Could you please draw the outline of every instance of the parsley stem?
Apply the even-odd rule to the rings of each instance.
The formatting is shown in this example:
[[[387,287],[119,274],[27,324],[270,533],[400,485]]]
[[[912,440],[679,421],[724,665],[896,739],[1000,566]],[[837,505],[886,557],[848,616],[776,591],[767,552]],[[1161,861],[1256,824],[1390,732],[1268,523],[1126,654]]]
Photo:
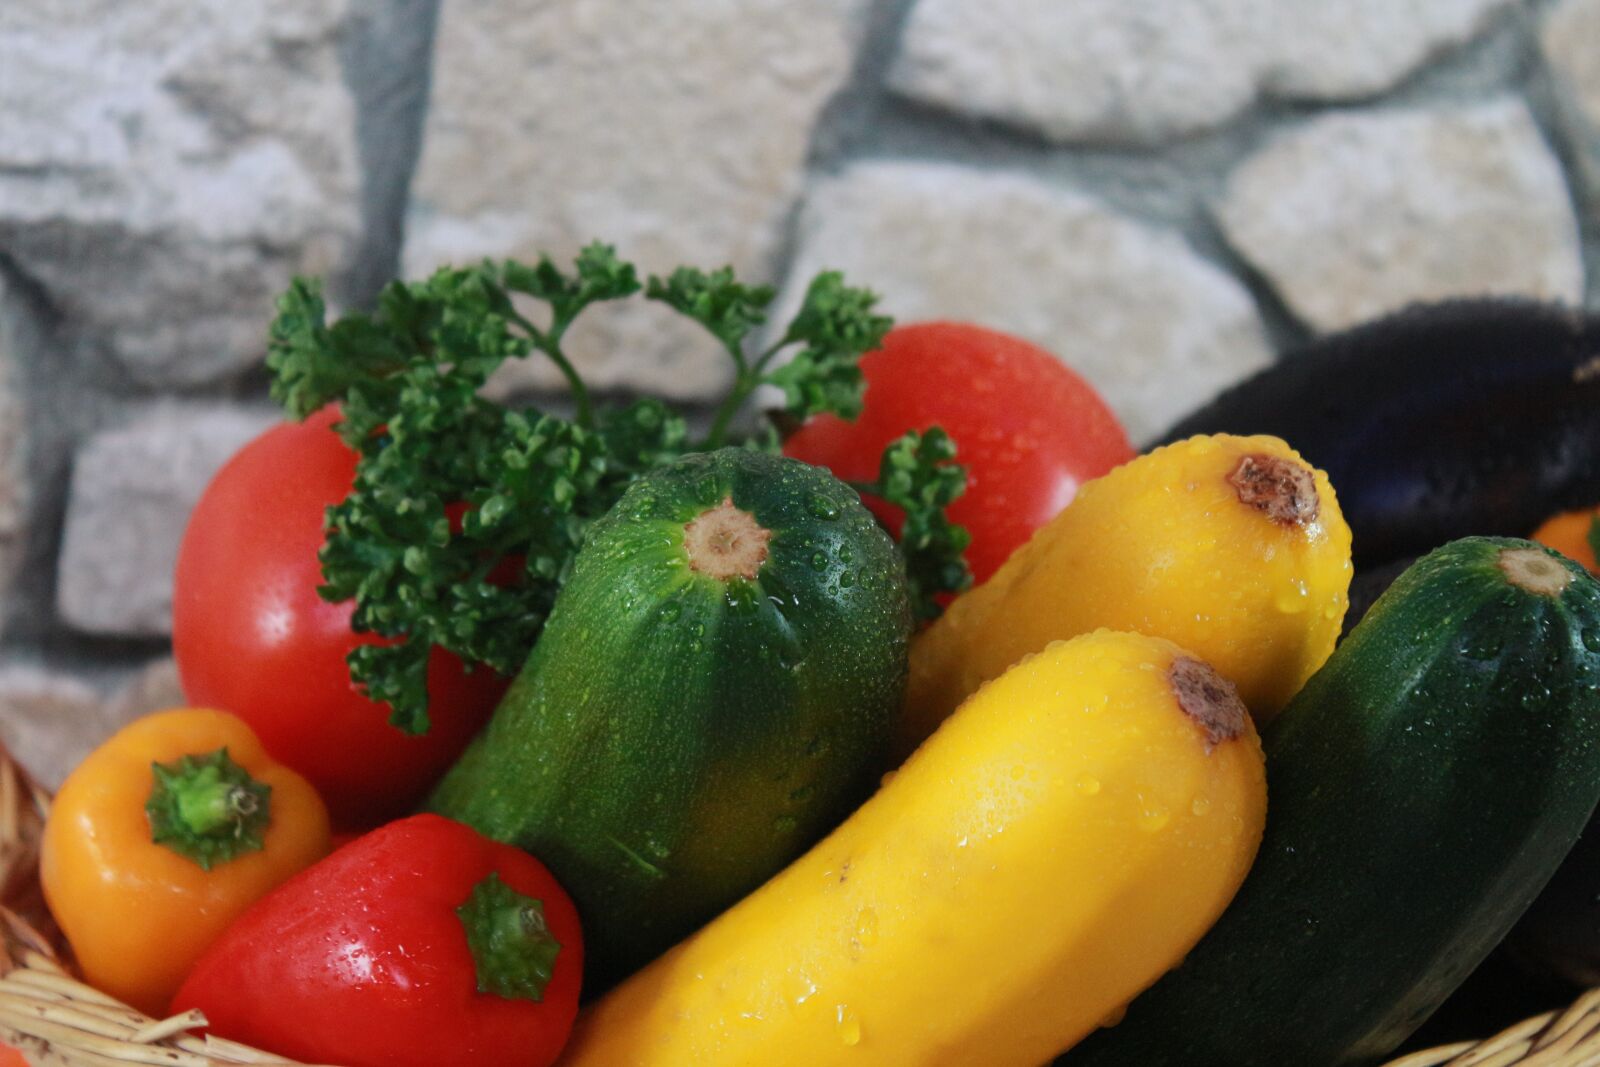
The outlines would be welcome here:
[[[708,450],[722,447],[731,421],[760,380],[759,376],[751,372],[741,361],[733,387],[718,409],[710,431],[703,445]]]
[[[550,331],[541,331],[522,315],[514,310],[509,315],[523,329],[536,347],[553,361],[568,383],[575,405],[576,422],[584,429],[592,429],[594,425],[593,407],[586,385],[560,348],[560,341],[570,320],[564,321],[558,318],[551,326]]]
[[[785,336],[761,353],[755,362],[754,367],[755,371],[762,372],[771,361],[793,338]]]
[[[575,403],[577,424],[584,429],[592,429],[594,425],[593,406],[586,386],[576,370],[554,342],[547,346],[540,345],[541,349],[553,360],[567,381]]]
[[[708,450],[722,447],[729,425],[748,397],[761,380],[759,372],[761,365],[772,353],[766,352],[753,370],[737,342],[725,341],[725,346],[734,361],[736,372],[734,384],[717,411],[710,431],[703,445]]]

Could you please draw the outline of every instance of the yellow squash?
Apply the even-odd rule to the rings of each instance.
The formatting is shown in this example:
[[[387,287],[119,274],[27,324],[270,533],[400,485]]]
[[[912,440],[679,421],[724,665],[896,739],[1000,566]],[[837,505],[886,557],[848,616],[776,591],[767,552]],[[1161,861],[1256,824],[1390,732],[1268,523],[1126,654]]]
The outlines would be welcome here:
[[[1145,454],[1082,486],[1073,502],[1011,557],[989,581],[958,598],[912,646],[909,690],[897,744],[904,755],[980,685],[1046,644],[1104,627],[1166,637],[1205,660],[1236,685],[1259,726],[1270,719],[1332,652],[1349,599],[1351,535],[1326,477],[1276,437],[1199,436]]]
[[[581,1014],[563,1067],[686,1067],[974,1064],[1033,1067],[1117,1016],[1127,1002],[1181,960],[1232,899],[1254,856],[1265,821],[1265,782],[1259,740],[1234,690],[1212,670],[1168,641],[1102,631],[1050,646],[979,691],[844,825],[752,895]]]

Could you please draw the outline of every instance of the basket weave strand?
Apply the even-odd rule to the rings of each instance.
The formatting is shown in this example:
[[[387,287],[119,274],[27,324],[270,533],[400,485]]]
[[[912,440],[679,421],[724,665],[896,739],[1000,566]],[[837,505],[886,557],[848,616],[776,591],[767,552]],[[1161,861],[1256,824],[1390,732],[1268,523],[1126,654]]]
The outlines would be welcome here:
[[[45,908],[38,880],[38,847],[49,798],[0,747],[0,1042],[13,1045],[38,1067],[127,1067],[138,1063],[171,1067],[226,1067],[243,1064],[290,1066],[296,1062],[193,1031],[204,1027],[205,1019],[197,1012],[164,1020],[152,1019],[73,978],[65,962],[65,948]],[[1600,1067],[1600,991],[1588,992],[1568,1008],[1528,1019],[1487,1040],[1456,1044],[1414,1053],[1389,1063],[1385,1067]]]

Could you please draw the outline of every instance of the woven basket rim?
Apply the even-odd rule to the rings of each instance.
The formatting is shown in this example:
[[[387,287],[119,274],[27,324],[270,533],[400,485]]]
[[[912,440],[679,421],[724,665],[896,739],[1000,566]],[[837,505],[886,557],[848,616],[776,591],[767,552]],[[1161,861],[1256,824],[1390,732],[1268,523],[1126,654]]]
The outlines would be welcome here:
[[[124,1067],[128,1064],[154,1064],[169,1067],[231,1067],[242,1064],[301,1067],[306,1065],[215,1037],[193,1033],[207,1025],[197,1011],[163,1020],[152,1019],[74,978],[67,949],[46,909],[38,880],[39,843],[50,797],[0,743],[0,1043],[14,1045],[32,1062],[60,1067]],[[1582,995],[1568,1007],[1527,1019],[1484,1041],[1460,1043],[1417,1052],[1386,1063],[1385,1067],[1600,1067],[1600,988]]]

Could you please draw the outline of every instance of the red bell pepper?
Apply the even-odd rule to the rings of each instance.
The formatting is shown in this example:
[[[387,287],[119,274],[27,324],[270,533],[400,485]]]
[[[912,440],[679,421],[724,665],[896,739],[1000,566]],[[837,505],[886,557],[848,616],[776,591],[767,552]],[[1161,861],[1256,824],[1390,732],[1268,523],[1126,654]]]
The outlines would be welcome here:
[[[404,819],[367,834],[279,887],[239,918],[200,960],[176,996],[171,1011],[202,1010],[216,1034],[301,1060],[361,1067],[547,1067],[564,1046],[576,1013],[583,966],[583,948],[576,907],[544,866],[524,851],[489,840],[462,824],[426,813]]]

